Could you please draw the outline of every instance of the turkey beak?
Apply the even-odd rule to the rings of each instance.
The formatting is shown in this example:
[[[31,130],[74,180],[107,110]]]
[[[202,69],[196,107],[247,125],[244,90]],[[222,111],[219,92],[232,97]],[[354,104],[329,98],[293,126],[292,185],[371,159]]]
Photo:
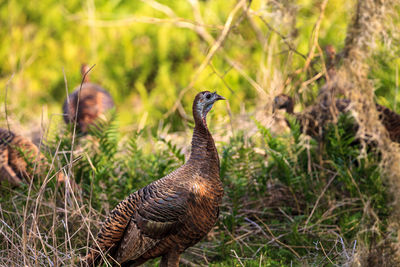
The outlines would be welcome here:
[[[226,98],[224,98],[224,97],[217,94],[215,93],[217,92],[212,93],[214,94],[214,97],[215,101],[220,100],[226,100]]]

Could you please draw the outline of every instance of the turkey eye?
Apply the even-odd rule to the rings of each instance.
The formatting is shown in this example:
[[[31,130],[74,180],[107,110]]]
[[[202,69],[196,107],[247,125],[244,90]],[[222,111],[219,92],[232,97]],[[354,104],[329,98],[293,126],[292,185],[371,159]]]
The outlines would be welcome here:
[[[209,94],[205,96],[207,97],[205,98],[210,99],[211,95]]]

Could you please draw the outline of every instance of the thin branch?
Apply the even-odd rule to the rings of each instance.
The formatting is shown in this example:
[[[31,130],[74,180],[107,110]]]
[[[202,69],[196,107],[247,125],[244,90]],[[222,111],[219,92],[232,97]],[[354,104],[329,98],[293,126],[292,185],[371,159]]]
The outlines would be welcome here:
[[[76,135],[77,117],[78,117],[79,105],[83,83],[84,83],[88,74],[95,66],[95,64],[89,68],[83,75],[80,85],[78,95],[76,102],[76,106],[74,119],[74,123],[72,139],[71,144],[70,157],[68,167],[67,180],[71,177],[72,177],[72,167],[73,157],[74,147]],[[65,211],[65,215],[66,233],[69,237],[68,220],[67,211],[66,213]],[[69,183],[67,182],[67,186],[65,186],[65,190],[66,192],[65,197],[67,198],[70,188]],[[65,83],[67,82],[64,69],[63,70]],[[67,209],[67,201],[64,202],[65,208],[64,206],[66,212]],[[72,244],[69,242],[70,249],[72,249]],[[67,93],[67,98],[68,100],[69,96]]]
[[[71,151],[70,158],[69,163],[70,161],[70,166],[68,172],[68,176],[72,175],[71,174],[72,169],[73,153],[74,146],[76,134],[77,116],[78,118],[79,105],[82,87],[87,75],[95,66],[95,64],[89,68],[84,74],[82,78],[80,86],[76,104],[76,107],[74,119],[74,124],[72,140],[71,147]],[[66,78],[64,70],[63,69],[64,77],[64,78],[66,82]],[[68,94],[67,96],[67,100],[69,98]]]
[[[303,82],[302,83],[299,90],[297,91],[300,93],[302,93],[304,89],[305,88],[310,84],[314,82],[320,78],[324,75],[324,72],[319,72],[319,73],[310,79]]]
[[[242,267],[246,267],[245,266],[240,259],[237,254],[235,250],[231,249],[231,252],[233,252],[235,257],[238,261]]]
[[[222,75],[218,73],[218,72],[212,63],[210,63],[210,66],[214,74],[215,73],[217,75],[226,87],[231,93],[234,93],[234,91],[225,80],[224,78],[227,73],[232,69],[232,66],[222,74]]]
[[[287,40],[287,38],[274,28],[260,15],[256,14],[256,12],[249,12],[254,15],[255,15],[266,25],[268,29],[278,35],[289,49],[291,51],[300,56],[304,59],[306,60],[307,59],[305,55],[296,50]]]
[[[186,92],[193,88],[195,83],[203,71],[208,65],[213,57],[227,37],[232,28],[232,25],[234,18],[240,9],[246,7],[246,0],[240,0],[234,8],[230,13],[225,23],[224,28],[222,32],[217,41],[213,44],[205,58],[202,63],[197,69],[189,85],[182,90],[181,91],[176,102],[175,103],[172,109],[169,110],[164,116],[165,119],[178,109],[181,105],[181,100]]]
[[[160,3],[154,0],[140,0],[143,2],[147,4],[153,8],[165,14],[170,17],[177,18],[176,14],[175,13],[171,8],[166,5]]]
[[[323,196],[330,185],[337,176],[339,174],[335,173],[328,182],[321,193],[317,199],[311,212],[305,223],[305,227],[303,231],[306,229],[309,222],[313,215],[313,214],[319,203],[319,202]]]
[[[199,5],[198,0],[188,0],[192,7],[193,13],[193,15],[196,21],[195,20],[196,25],[194,30],[196,31],[198,35],[206,41],[210,45],[215,42],[215,41],[211,34],[210,34],[206,31],[204,26],[200,26],[203,25],[205,25],[203,18],[202,18]]]
[[[275,236],[270,229],[267,224],[266,224],[256,215],[254,215],[258,221],[262,223],[265,228],[266,228],[269,233],[273,238],[271,241],[275,241],[279,244],[289,249],[292,253],[296,255],[296,257],[301,258],[300,256],[293,248],[286,244],[282,242],[276,237]]]
[[[263,88],[253,79],[248,75],[238,63],[234,62],[231,58],[227,57],[225,57],[225,60],[233,67],[256,89],[258,93],[264,97],[267,97],[267,95]]]
[[[318,46],[319,32],[323,17],[324,17],[324,13],[328,2],[328,0],[324,0],[321,4],[320,9],[320,13],[317,21],[314,26],[313,37],[311,44],[311,47],[309,52],[304,66],[301,71],[302,72],[304,72],[309,66],[314,56],[316,47]]]
[[[325,256],[329,261],[332,265],[335,265],[332,261],[328,256],[325,251],[324,247],[323,247],[321,242],[319,240],[320,247],[321,247],[323,252]]]
[[[6,84],[5,91],[5,98],[4,102],[5,110],[6,124],[7,122],[8,131],[11,132],[9,123],[8,118],[7,100],[8,92],[9,85],[14,76],[15,73],[13,73],[9,79]]]
[[[190,29],[195,30],[195,27],[199,26],[209,28],[222,30],[221,26],[213,25],[200,25],[190,20],[178,17],[174,18],[158,18],[143,16],[138,17],[136,16],[132,16],[127,18],[114,20],[106,20],[96,19],[91,22],[81,17],[69,16],[70,19],[74,21],[81,21],[85,24],[92,25],[92,24],[96,27],[100,28],[121,27],[127,27],[132,25],[136,23],[155,24],[164,25],[168,23],[181,28],[186,28]]]
[[[316,47],[318,46],[319,31],[322,21],[328,0],[324,0],[321,5],[320,8],[320,14],[313,28],[313,37],[311,41],[310,39],[311,46],[310,50],[308,54],[307,58],[305,58],[306,62],[305,62],[304,66],[296,70],[291,74],[289,76],[283,84],[281,89],[289,85],[293,80],[295,76],[305,72],[310,66],[311,63],[311,67],[312,68],[313,68],[311,62],[314,57]],[[295,87],[298,86],[298,83],[293,86]]]

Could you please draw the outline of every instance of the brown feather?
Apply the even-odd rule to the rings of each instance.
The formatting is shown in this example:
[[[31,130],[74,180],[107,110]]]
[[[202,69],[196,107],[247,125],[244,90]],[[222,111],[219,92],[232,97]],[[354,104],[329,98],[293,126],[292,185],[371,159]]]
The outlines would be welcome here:
[[[77,87],[68,97],[64,102],[63,107],[64,121],[67,123],[74,123],[76,119],[78,129],[83,133],[87,133],[89,126],[93,124],[101,116],[114,107],[114,102],[110,94],[105,89],[98,85],[90,82],[87,74],[82,85]],[[87,65],[82,65],[82,76],[88,71]],[[75,119],[77,107],[78,109],[77,118]]]
[[[85,258],[87,265],[95,265],[100,259],[100,254],[96,249],[107,252],[119,263],[123,266],[137,266],[152,258],[162,257],[161,266],[178,266],[180,255],[189,247],[197,243],[211,230],[218,218],[219,208],[223,193],[223,188],[219,176],[219,157],[212,137],[207,127],[205,118],[214,101],[224,98],[209,92],[201,92],[196,97],[193,104],[193,113],[195,121],[192,143],[192,152],[188,161],[178,169],[132,194],[126,199],[118,204],[116,208],[112,211],[100,230],[94,249]]]
[[[301,125],[302,129],[307,129],[306,134],[314,137],[319,134],[316,129],[318,129],[315,118],[317,118],[320,114],[316,112],[312,109],[307,113],[293,113],[293,99],[289,96],[281,94],[276,97],[274,104],[274,109],[284,109],[290,114],[294,115]],[[400,143],[400,114],[393,111],[388,108],[378,104],[376,104],[376,108],[379,113],[379,118],[389,134],[390,139],[394,142]],[[347,99],[336,99],[336,108],[338,112],[345,112],[349,109],[351,101]]]
[[[23,178],[29,178],[38,173],[43,165],[44,161],[44,156],[40,153],[38,147],[29,140],[6,129],[0,128],[0,182],[4,177],[12,184],[17,186],[21,183]],[[37,164],[35,173],[29,168],[28,163]]]
[[[386,107],[376,104],[377,111],[379,112],[379,117],[382,123],[388,132],[389,134],[390,139],[394,142],[400,143],[400,114],[397,113],[393,111]]]

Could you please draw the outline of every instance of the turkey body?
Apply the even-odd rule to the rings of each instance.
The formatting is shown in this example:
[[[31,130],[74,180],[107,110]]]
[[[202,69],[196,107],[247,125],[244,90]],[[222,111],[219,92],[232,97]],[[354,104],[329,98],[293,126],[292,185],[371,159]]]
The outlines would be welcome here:
[[[39,163],[37,170],[39,169],[42,158],[43,160],[43,155],[39,153],[39,148],[29,140],[6,129],[0,128],[0,182],[2,179],[6,179],[13,185],[18,185],[22,183],[21,179],[32,175],[31,170],[29,170],[27,160],[33,164],[36,162]]]
[[[79,86],[68,96],[63,105],[63,109],[64,119],[66,123],[74,123],[76,118],[78,129],[83,133],[87,133],[89,126],[93,124],[95,120],[114,107],[114,103],[110,94],[100,86],[90,82],[86,75],[87,69],[85,65],[82,66],[82,74],[85,79],[81,86]]]
[[[394,142],[400,143],[400,114],[397,113],[393,111],[388,108],[378,104],[376,104],[377,111],[379,112],[379,118],[386,129],[388,131],[390,139]]]
[[[193,112],[195,120],[195,125],[192,142],[192,149],[190,158],[184,165],[166,176],[152,183],[132,194],[113,209],[101,228],[94,248],[85,258],[87,265],[94,265],[101,257],[98,251],[107,252],[122,266],[137,266],[152,258],[161,257],[161,266],[178,266],[181,253],[201,240],[212,228],[218,219],[219,207],[223,194],[223,189],[219,174],[220,168],[218,154],[212,137],[207,127],[206,116],[215,101],[223,98],[215,93],[206,92],[198,93],[194,101]]]
[[[281,94],[275,97],[273,107],[274,114],[276,110],[285,110],[289,114],[293,115],[299,123],[301,132],[314,138],[319,139],[323,131],[324,124],[332,119],[332,115],[331,112],[345,112],[349,109],[350,101],[346,99],[337,99],[334,106],[336,110],[329,110],[329,105],[323,106],[313,106],[309,107],[301,113],[294,112],[294,102],[293,98],[285,94]],[[286,124],[290,129],[290,125],[289,121],[285,120]]]
[[[302,129],[306,128],[306,134],[313,136],[317,135],[316,127],[314,121],[320,114],[312,109],[309,113],[307,118],[303,113],[293,113],[293,103],[294,103],[293,99],[289,96],[282,94],[275,97],[274,109],[284,109],[288,113],[294,115],[301,124]],[[388,132],[390,139],[394,142],[400,143],[400,114],[399,114],[384,106],[375,103],[377,110],[379,114],[379,118],[381,122]],[[352,102],[349,99],[336,99],[335,106],[338,112],[347,112]],[[357,125],[354,129],[356,133],[358,129]]]

